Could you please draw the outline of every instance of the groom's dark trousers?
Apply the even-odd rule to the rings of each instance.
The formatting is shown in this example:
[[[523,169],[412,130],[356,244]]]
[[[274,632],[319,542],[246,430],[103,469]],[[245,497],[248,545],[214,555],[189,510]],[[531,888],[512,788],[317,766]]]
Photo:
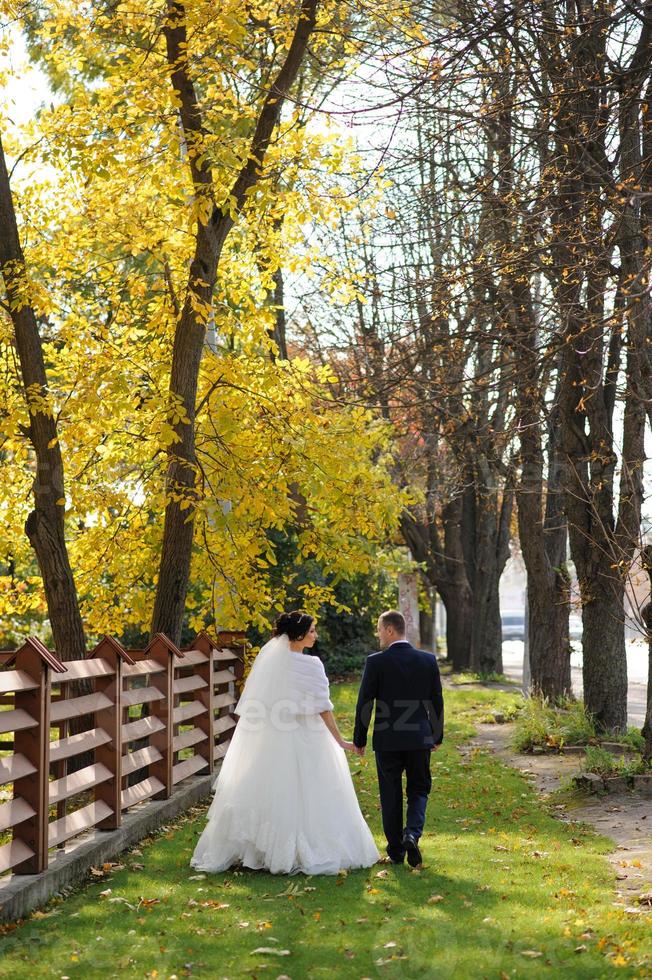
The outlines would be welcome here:
[[[433,746],[440,744],[443,738],[443,697],[439,672],[434,655],[416,649],[406,641],[396,641],[385,650],[367,657],[357,704],[353,741],[358,748],[365,746],[372,713],[375,704],[375,716],[372,742],[376,758],[384,830],[388,843],[387,852],[392,860],[399,861],[404,858],[403,834],[409,832],[417,841],[423,832],[428,796],[431,788],[430,757]],[[404,823],[402,774],[406,776],[407,814]]]

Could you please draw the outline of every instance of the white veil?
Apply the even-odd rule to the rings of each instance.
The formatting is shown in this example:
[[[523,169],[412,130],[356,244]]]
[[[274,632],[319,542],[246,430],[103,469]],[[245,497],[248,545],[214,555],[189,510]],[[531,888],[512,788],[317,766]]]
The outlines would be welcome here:
[[[237,728],[256,732],[270,727],[280,731],[289,731],[295,729],[297,716],[317,716],[322,712],[333,708],[329,695],[329,685],[322,662],[319,658],[291,650],[287,633],[273,638],[264,645],[256,658],[235,711],[240,716]]]
[[[329,695],[329,687],[323,664],[318,658],[291,650],[288,634],[272,637],[259,652],[248,676],[241,696],[234,710],[239,718],[214,787],[233,792],[236,785],[246,794],[248,774],[265,758],[272,770],[277,769],[281,759],[287,758],[293,742],[290,734],[301,728],[324,728],[320,713],[333,708]]]
[[[291,652],[287,633],[274,637],[263,646],[256,657],[235,710],[243,722],[251,722],[264,718],[269,718],[271,713],[279,702],[287,698],[290,686]]]

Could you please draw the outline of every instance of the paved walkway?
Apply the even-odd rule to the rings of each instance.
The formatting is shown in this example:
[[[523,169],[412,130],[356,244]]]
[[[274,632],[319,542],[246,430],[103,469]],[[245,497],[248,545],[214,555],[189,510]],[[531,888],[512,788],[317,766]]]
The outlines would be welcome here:
[[[554,815],[565,822],[582,821],[592,825],[596,830],[614,841],[614,849],[607,857],[614,870],[616,881],[616,905],[638,914],[652,914],[646,906],[636,905],[636,897],[642,893],[648,893],[652,885],[652,807],[649,799],[644,799],[630,790],[605,797],[575,799],[567,804],[555,804]],[[477,736],[460,749],[467,752],[479,747],[489,749],[505,763],[522,772],[535,786],[544,799],[580,769],[580,761],[577,757],[552,754],[537,756],[515,752],[511,747],[514,724],[488,725],[478,724]]]

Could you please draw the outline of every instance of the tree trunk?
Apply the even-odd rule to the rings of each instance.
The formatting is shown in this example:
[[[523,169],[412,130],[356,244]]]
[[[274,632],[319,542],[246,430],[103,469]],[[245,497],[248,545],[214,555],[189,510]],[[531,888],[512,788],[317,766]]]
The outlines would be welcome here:
[[[434,620],[432,604],[428,610],[420,610],[419,615],[419,628],[422,648],[429,649],[436,653],[436,641]]]
[[[288,360],[288,352],[286,338],[286,317],[284,293],[284,281],[282,268],[280,266],[273,272],[274,290],[273,294],[274,312],[274,327],[270,332],[270,336],[276,345],[278,358],[284,360]]]
[[[646,713],[642,733],[645,740],[643,758],[648,764],[652,764],[652,599],[642,608],[642,618],[646,628],[648,648],[648,672],[646,706]],[[648,574],[652,587],[652,545],[646,545],[641,552],[642,567]]]
[[[464,586],[442,586],[438,590],[446,610],[446,633],[447,661],[451,663],[454,671],[461,671],[468,670],[471,665],[470,653],[471,649],[471,632],[473,616],[473,596],[468,584]]]
[[[476,566],[474,570],[473,591],[473,609],[471,635],[471,667],[480,674],[502,673],[502,631],[500,617],[499,590],[500,574],[496,566],[497,562],[495,535],[484,519],[476,552]]]
[[[569,612],[569,582],[565,566],[567,535],[562,488],[563,472],[559,449],[559,412],[554,404],[548,419],[548,472],[544,506],[544,455],[540,404],[544,401],[542,393],[541,365],[537,356],[537,326],[530,286],[512,283],[511,293],[517,334],[523,359],[523,378],[517,392],[521,470],[521,477],[517,495],[517,508],[520,544],[527,573],[530,689],[554,702],[571,694],[570,644],[568,624]]]
[[[502,625],[500,613],[499,587],[500,575],[495,568],[481,571],[480,577],[481,585],[475,588],[473,598],[472,637],[471,641],[472,655],[471,662],[473,669],[483,676],[503,672],[502,653]]]
[[[26,520],[25,530],[36,555],[43,583],[56,653],[62,661],[85,657],[85,638],[76,589],[65,540],[65,503],[64,470],[55,417],[49,393],[42,345],[35,313],[26,294],[26,272],[3,148],[0,140],[0,268],[5,284],[10,316],[13,324],[24,394],[29,414],[29,427],[27,435],[33,447],[36,460],[36,473],[33,486],[34,508]]]
[[[531,583],[528,573],[528,591],[530,686],[533,693],[542,695],[554,703],[571,694],[570,644],[569,633],[569,585],[567,575],[560,569],[553,573],[553,583],[547,581],[543,587]]]
[[[512,492],[504,491],[501,504],[497,501],[498,488],[485,462],[481,462],[477,480],[475,516],[475,566],[473,572],[473,613],[471,647],[471,666],[480,674],[502,673],[502,629],[499,594],[500,579],[509,555],[509,539],[513,497]]]
[[[583,631],[583,649],[590,652],[590,656],[583,656],[584,703],[587,709],[595,718],[600,731],[626,732],[627,722],[627,671],[624,629],[624,586],[612,580],[605,589],[601,576],[593,579],[590,599],[584,602],[582,609]]]
[[[471,632],[473,616],[473,594],[467,573],[465,554],[465,541],[467,534],[465,523],[470,513],[463,494],[458,494],[442,508],[443,542],[432,510],[427,516],[428,524],[422,523],[412,511],[405,511],[401,518],[401,527],[404,538],[414,558],[424,565],[426,579],[439,594],[446,609],[446,632],[447,660],[456,671],[469,669],[471,661]]]
[[[190,266],[185,303],[175,331],[170,384],[170,420],[178,440],[170,447],[166,481],[167,495],[161,556],[151,632],[164,632],[176,643],[180,642],[192,559],[197,469],[195,454],[195,406],[199,371],[215,282],[225,241],[234,223],[234,216],[242,211],[252,188],[259,182],[265,157],[284,102],[296,77],[316,21],[318,0],[302,0],[297,24],[286,58],[263,103],[246,159],[223,206],[215,205],[207,224],[198,223],[194,256]],[[163,28],[173,89],[180,106],[180,117],[188,152],[187,156],[196,198],[213,199],[213,179],[207,157],[198,152],[206,136],[192,77],[187,36],[185,5],[177,0],[168,0],[167,18]]]
[[[642,612],[647,631],[648,651],[648,673],[646,707],[646,714],[642,732],[645,742],[643,757],[648,764],[652,764],[652,602],[647,603]]]

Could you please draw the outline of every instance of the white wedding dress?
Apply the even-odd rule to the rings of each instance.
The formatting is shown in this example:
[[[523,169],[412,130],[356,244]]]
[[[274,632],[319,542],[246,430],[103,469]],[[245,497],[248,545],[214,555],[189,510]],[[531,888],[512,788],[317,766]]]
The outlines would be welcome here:
[[[332,708],[324,666],[318,658],[290,650],[287,635],[273,638],[258,654],[236,709],[239,721],[215,784],[215,795],[208,812],[208,821],[190,862],[196,870],[219,873],[238,863],[252,869],[266,869],[275,874],[337,874],[340,869],[371,867],[380,855],[360,810],[344,750],[338,745],[318,713]]]

